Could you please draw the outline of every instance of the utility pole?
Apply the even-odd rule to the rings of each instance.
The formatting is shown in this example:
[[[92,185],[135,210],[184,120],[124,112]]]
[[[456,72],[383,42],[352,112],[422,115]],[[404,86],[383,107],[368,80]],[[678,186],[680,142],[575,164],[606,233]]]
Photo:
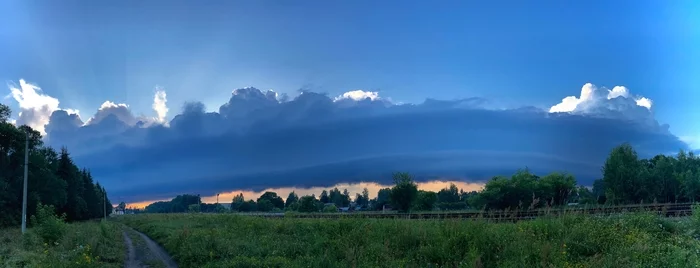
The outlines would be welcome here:
[[[216,197],[217,195],[217,204],[219,204],[219,194],[217,193]]]
[[[26,223],[27,203],[27,199],[28,177],[28,153],[29,155],[28,147],[28,143],[29,139],[27,130],[26,132],[25,130],[25,150],[24,173],[23,192],[22,215],[22,223],[21,230],[23,235],[26,231]]]

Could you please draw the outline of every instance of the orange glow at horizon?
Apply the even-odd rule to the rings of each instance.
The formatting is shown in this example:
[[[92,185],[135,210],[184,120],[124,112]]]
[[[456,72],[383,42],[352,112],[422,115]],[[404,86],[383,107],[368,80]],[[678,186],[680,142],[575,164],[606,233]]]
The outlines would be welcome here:
[[[242,193],[246,200],[255,200],[265,192],[275,192],[281,197],[286,200],[287,197],[293,190],[299,197],[313,194],[319,197],[322,191],[337,188],[341,191],[347,189],[353,201],[356,194],[361,194],[364,188],[368,189],[370,198],[376,197],[379,190],[383,188],[390,188],[390,185],[383,185],[371,182],[362,182],[360,183],[343,183],[337,184],[331,187],[321,187],[301,188],[291,187],[269,188],[262,191],[255,191],[239,190],[219,193],[218,199],[220,203],[230,203],[235,195]],[[429,181],[416,183],[419,190],[431,191],[436,192],[444,188],[448,188],[451,183],[456,185],[460,189],[466,192],[475,191],[480,191],[484,185],[483,183],[474,183],[455,181]],[[128,204],[128,208],[137,208],[141,209],[152,203],[160,201],[170,201],[170,199],[164,200],[156,200],[144,201]],[[202,197],[202,203],[216,203],[217,199],[216,195]]]

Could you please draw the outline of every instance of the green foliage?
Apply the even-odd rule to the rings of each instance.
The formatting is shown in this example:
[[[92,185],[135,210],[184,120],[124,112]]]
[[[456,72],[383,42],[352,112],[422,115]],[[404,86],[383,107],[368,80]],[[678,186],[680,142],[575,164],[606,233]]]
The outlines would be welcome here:
[[[248,212],[257,211],[258,209],[258,207],[254,200],[250,200],[243,203],[242,203],[238,209],[238,211],[243,212]]]
[[[675,158],[670,156],[658,155],[650,159],[638,159],[637,154],[629,144],[624,144],[613,149],[603,167],[603,175],[602,186],[605,190],[605,199],[606,203],[618,204],[648,202],[694,202],[700,198],[700,159],[692,153],[680,151]],[[593,193],[597,196],[596,189],[595,184]]]
[[[200,212],[201,208],[200,204],[190,204],[188,207],[188,212],[193,213]]]
[[[321,203],[330,203],[331,201],[330,197],[329,196],[327,191],[325,190],[323,190],[321,194],[319,199]]]
[[[170,201],[161,201],[150,204],[144,208],[145,212],[150,213],[177,213],[190,212],[191,205],[196,204],[198,205],[201,204],[201,199],[199,195],[183,194],[185,195],[179,195],[174,198]],[[118,206],[118,208],[125,208],[126,204],[122,201]],[[210,209],[215,211],[215,206]],[[200,207],[197,211],[201,211]]]
[[[291,218],[269,219],[225,214],[211,215],[162,214],[158,215],[129,215],[118,219],[153,238],[169,251],[181,267],[577,267],[695,267],[700,265],[700,258],[696,251],[700,249],[700,242],[684,234],[688,231],[683,225],[648,214],[636,214],[605,218],[570,215],[559,218],[540,219],[515,223],[491,223],[486,221],[410,220],[342,218],[338,219],[305,219]]]
[[[238,193],[240,194],[234,196],[232,200],[231,207],[230,206],[231,211],[239,211],[239,209],[243,204],[245,201],[244,197],[243,197],[242,193]]]
[[[326,206],[325,206],[323,210],[323,212],[328,213],[333,213],[338,212],[338,208],[333,204],[330,205]]]
[[[378,191],[377,197],[369,202],[371,203],[374,210],[380,210],[386,205],[390,203],[391,188],[383,188]]]
[[[419,190],[418,193],[416,201],[414,204],[414,209],[417,210],[422,211],[426,211],[433,210],[433,208],[435,204],[438,199],[438,194],[434,193],[436,192],[427,191]]]
[[[268,199],[259,199],[258,203],[257,204],[257,210],[264,212],[268,212],[272,211],[275,207],[273,203]]]
[[[303,196],[299,201],[299,206],[298,211],[301,212],[317,212],[318,210],[316,203],[318,202],[314,196]]]
[[[283,209],[285,204],[281,197],[278,196],[277,193],[273,192],[264,192],[257,200],[258,204],[258,208],[262,211],[270,211],[274,208]],[[265,204],[261,204],[261,202],[265,200],[266,200]],[[268,201],[271,206],[268,207]]]
[[[18,228],[0,229],[0,267],[51,267],[61,268],[102,267],[111,268],[124,267],[125,247],[120,225],[106,221],[99,222],[95,221],[66,223],[62,238],[50,243],[43,242],[41,238],[34,232],[35,227],[30,228],[28,233],[22,235]]]
[[[36,214],[31,216],[31,220],[30,221],[33,227],[32,231],[36,233],[43,241],[45,243],[52,244],[60,240],[64,234],[65,226],[65,215],[56,216],[54,207],[50,205],[46,205],[38,204],[37,207]]]
[[[11,114],[11,110],[10,110],[9,106],[5,105],[0,103],[0,123],[6,123],[8,120]]]
[[[609,202],[620,203],[631,200],[639,200],[641,196],[641,188],[642,184],[640,180],[640,174],[641,166],[637,154],[629,144],[626,143],[614,148],[611,152],[603,167],[603,180],[606,186],[606,196]]]
[[[393,206],[400,211],[404,212],[409,210],[413,204],[416,199],[418,194],[417,185],[413,181],[412,177],[407,173],[395,173],[393,177],[395,185],[391,190],[389,199],[390,199]]]
[[[560,206],[565,204],[568,202],[570,194],[576,189],[576,180],[572,175],[559,173],[551,173],[539,179],[538,182],[539,192],[543,201],[552,206]]]
[[[6,106],[0,104],[0,212],[0,227],[20,225],[21,219],[25,148],[25,140],[28,141],[29,155],[28,175],[27,210],[28,218],[35,214],[39,203],[52,206],[60,213],[65,213],[67,221],[85,220],[104,216],[105,207],[107,207],[107,212],[111,212],[111,204],[104,197],[107,191],[96,183],[88,170],[80,170],[73,162],[66,148],[62,148],[60,153],[43,145],[41,134],[26,125],[17,127],[7,122],[10,111]]]
[[[291,192],[290,192],[286,200],[285,201],[285,208],[289,208],[290,207],[297,203],[299,199],[298,195],[293,191]],[[296,209],[291,209],[294,210]]]
[[[339,189],[335,188],[330,191],[328,196],[329,198],[329,203],[333,203],[337,207],[345,207],[349,206],[350,202],[350,198],[349,193],[346,188],[342,193]]]

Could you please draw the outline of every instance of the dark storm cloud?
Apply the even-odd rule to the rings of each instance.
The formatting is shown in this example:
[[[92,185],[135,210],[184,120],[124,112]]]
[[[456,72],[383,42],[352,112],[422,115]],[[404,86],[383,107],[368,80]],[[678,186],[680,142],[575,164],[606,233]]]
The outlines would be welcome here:
[[[328,186],[341,182],[372,181],[388,184],[392,172],[405,171],[413,173],[420,180],[439,178],[481,181],[496,175],[506,175],[526,166],[536,172],[565,171],[575,174],[581,184],[588,184],[600,176],[600,167],[611,148],[628,141],[644,156],[687,149],[687,145],[654,120],[649,109],[635,104],[633,98],[615,98],[582,104],[569,113],[552,113],[531,107],[493,110],[487,100],[476,98],[450,101],[428,100],[421,104],[396,105],[374,93],[356,92],[336,98],[308,91],[289,101],[271,91],[263,92],[253,88],[235,90],[230,100],[214,113],[207,113],[201,103],[189,103],[166,125],[127,124],[114,115],[106,115],[98,122],[77,127],[75,119],[60,111],[55,111],[47,128],[49,144],[57,146],[68,143],[77,163],[90,169],[98,180],[109,189],[113,198],[130,202],[166,198],[183,193],[213,194],[220,191],[290,186]]]

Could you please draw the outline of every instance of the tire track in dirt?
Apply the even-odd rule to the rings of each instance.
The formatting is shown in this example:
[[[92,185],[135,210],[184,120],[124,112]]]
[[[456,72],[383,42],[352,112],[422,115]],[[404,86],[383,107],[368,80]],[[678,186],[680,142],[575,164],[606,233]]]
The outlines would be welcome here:
[[[172,268],[177,268],[177,265],[164,249],[146,235],[131,228],[124,226],[123,235],[127,250],[127,254],[125,262],[125,268],[137,268],[150,267],[157,268],[161,267]]]

